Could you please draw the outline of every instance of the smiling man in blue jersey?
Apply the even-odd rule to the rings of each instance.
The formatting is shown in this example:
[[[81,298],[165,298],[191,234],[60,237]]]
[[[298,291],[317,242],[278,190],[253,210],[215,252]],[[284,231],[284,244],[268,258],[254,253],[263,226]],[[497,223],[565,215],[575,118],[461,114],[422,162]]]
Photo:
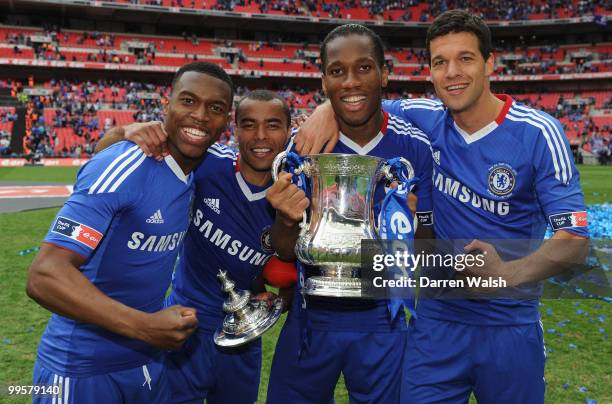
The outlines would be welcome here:
[[[334,389],[342,372],[351,402],[398,402],[400,393],[401,373],[407,330],[404,315],[391,316],[385,300],[308,297],[304,299],[297,289],[293,304],[278,341],[272,365],[267,403],[325,403],[333,400]],[[400,118],[381,110],[382,90],[387,85],[388,71],[384,61],[384,50],[380,38],[368,28],[353,23],[335,29],[327,35],[321,48],[323,87],[338,117],[342,135],[332,151],[338,153],[369,155],[388,159],[403,156],[410,160],[419,179],[414,189],[418,197],[417,214],[424,223],[431,223],[431,153],[425,136],[417,130],[406,130],[406,123]],[[273,244],[280,257],[287,260],[295,259],[294,248],[303,212],[310,205],[306,195],[291,182],[291,173],[281,173],[278,180],[268,191],[268,201],[278,210],[272,232]],[[304,327],[300,320],[300,310],[307,310],[309,341],[303,341]],[[383,187],[378,187],[374,200],[379,203],[384,197]],[[424,234],[429,226],[419,226]]]
[[[210,403],[252,403],[257,400],[262,359],[261,338],[237,348],[221,348],[214,345],[213,334],[222,325],[224,314],[222,306],[226,297],[217,278],[218,269],[226,270],[238,289],[260,292],[264,289],[258,278],[264,266],[273,253],[269,238],[270,227],[274,219],[274,211],[265,199],[265,191],[271,184],[271,168],[273,159],[284,147],[287,141],[291,119],[288,105],[279,95],[266,90],[254,90],[239,101],[235,111],[236,136],[239,147],[239,154],[220,144],[211,145],[203,162],[194,172],[195,196],[192,219],[182,247],[172,283],[172,290],[165,304],[172,305],[178,304],[196,308],[199,322],[198,330],[180,350],[168,354],[166,360],[173,403],[201,402],[205,399]],[[163,150],[166,135],[158,122],[132,124],[124,128],[115,128],[110,131],[110,136],[101,147],[127,136],[155,154]],[[272,299],[271,293],[260,293],[257,298]]]
[[[454,10],[441,14],[429,28],[426,43],[430,56],[431,78],[440,101],[418,99],[384,102],[385,110],[400,115],[427,134],[430,141],[434,160],[433,193],[436,237],[457,244],[463,239],[460,251],[486,253],[485,266],[464,271],[467,275],[502,277],[510,287],[529,293],[525,299],[498,298],[488,299],[423,299],[417,303],[417,318],[411,322],[404,376],[402,399],[406,402],[468,402],[472,392],[480,403],[543,403],[545,389],[544,374],[545,352],[538,308],[538,281],[559,273],[570,263],[582,263],[588,248],[586,214],[577,170],[571,158],[568,141],[559,122],[544,112],[519,104],[506,95],[496,95],[491,92],[489,78],[494,68],[490,31],[483,21],[462,10]],[[503,262],[494,247],[482,239],[514,240],[514,252]],[[331,107],[327,105],[315,114],[317,133],[337,132],[333,125],[323,130],[320,126],[333,122]],[[319,138],[314,145],[312,139],[301,139],[301,151],[310,152],[329,140]],[[548,223],[555,232],[552,240],[541,243]],[[517,240],[525,240],[532,250],[516,251]]]
[[[91,403],[168,403],[170,393],[165,372],[160,360],[161,349],[178,349],[196,329],[198,323],[195,309],[177,305],[164,309],[164,299],[178,250],[189,224],[189,214],[193,198],[193,171],[202,159],[207,148],[218,139],[226,125],[231,108],[233,88],[231,79],[220,67],[206,63],[193,63],[180,68],[175,75],[170,99],[166,107],[165,131],[169,134],[169,155],[159,161],[148,157],[132,142],[121,142],[96,156],[79,171],[73,193],[53,222],[39,253],[32,264],[28,277],[27,294],[40,304],[54,312],[41,339],[34,371],[34,384],[61,384],[61,397],[35,398],[34,402]]]

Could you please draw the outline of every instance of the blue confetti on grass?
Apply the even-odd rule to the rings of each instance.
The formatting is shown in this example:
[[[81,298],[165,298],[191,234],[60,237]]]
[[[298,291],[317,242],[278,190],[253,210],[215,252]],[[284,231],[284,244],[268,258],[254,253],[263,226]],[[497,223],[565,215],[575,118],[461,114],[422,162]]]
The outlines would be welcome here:
[[[578,390],[579,392],[584,393],[588,391],[587,387],[584,386],[580,386]]]
[[[547,333],[551,334],[555,334],[556,333],[556,329],[552,328],[551,328],[547,330]]]
[[[33,252],[36,252],[40,250],[40,247],[32,247],[34,248],[30,248],[22,250],[18,252],[18,256],[24,256],[29,254]]]
[[[6,339],[3,339],[3,344],[6,345],[10,345],[12,344],[12,340],[8,338],[4,338]]]
[[[586,404],[597,404],[597,401],[593,399],[589,398],[586,399]]]
[[[569,348],[573,349],[577,349],[577,346],[575,344],[571,343],[568,344]]]
[[[567,390],[571,385],[572,384],[565,382],[567,383],[564,383],[562,387],[563,387],[564,390]]]

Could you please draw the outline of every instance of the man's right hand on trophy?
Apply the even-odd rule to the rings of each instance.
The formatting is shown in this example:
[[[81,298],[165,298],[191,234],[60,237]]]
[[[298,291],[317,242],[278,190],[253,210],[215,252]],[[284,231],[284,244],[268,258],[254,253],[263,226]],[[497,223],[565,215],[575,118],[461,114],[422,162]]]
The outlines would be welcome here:
[[[265,302],[266,304],[269,309],[272,305],[274,300],[278,297],[275,293],[267,291],[259,293],[253,297],[254,299]]]
[[[266,197],[271,206],[276,210],[279,217],[286,226],[291,227],[295,225],[301,221],[303,216],[303,212],[307,209],[310,203],[303,190],[299,189],[296,185],[292,183],[292,174],[283,171],[278,175],[278,180],[267,190]]]
[[[148,157],[153,157],[159,161],[169,154],[167,143],[168,136],[163,126],[163,123],[159,121],[153,121],[149,122],[137,122],[124,126],[124,133],[125,139],[133,142],[139,146]]]

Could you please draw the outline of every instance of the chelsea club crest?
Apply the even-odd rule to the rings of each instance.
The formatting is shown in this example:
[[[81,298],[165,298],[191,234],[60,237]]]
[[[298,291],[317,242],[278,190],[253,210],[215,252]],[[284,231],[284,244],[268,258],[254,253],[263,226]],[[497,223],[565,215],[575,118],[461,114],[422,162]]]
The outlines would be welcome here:
[[[274,251],[273,246],[272,248],[270,230],[271,226],[267,225],[269,226],[264,227],[264,228],[260,236],[260,241],[262,249],[267,253],[273,253]]]
[[[488,191],[492,194],[501,197],[509,196],[515,188],[516,180],[515,172],[510,165],[503,163],[494,164],[489,170],[488,179]]]

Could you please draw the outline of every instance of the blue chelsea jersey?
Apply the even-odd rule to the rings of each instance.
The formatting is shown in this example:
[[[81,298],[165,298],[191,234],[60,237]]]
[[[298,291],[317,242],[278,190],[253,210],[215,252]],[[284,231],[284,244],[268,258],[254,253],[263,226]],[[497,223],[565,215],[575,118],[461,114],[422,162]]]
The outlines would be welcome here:
[[[94,157],[79,170],[73,193],[57,215],[44,241],[75,252],[86,259],[80,270],[98,289],[111,298],[138,310],[152,313],[162,309],[165,293],[170,283],[173,266],[188,224],[193,191],[192,175],[186,176],[173,158],[169,156],[159,162],[148,157],[133,143],[125,141],[117,143]],[[46,367],[60,374],[82,376],[106,373],[139,366],[149,361],[158,354],[157,350],[146,343],[121,336],[91,324],[82,323],[53,313],[41,340],[37,357]]]
[[[509,96],[499,95],[505,105],[497,119],[470,136],[461,129],[441,102],[427,99],[385,101],[384,106],[386,110],[400,115],[427,134],[430,141],[433,160],[432,192],[435,218],[434,229],[437,238],[464,243],[456,248],[459,252],[471,239],[490,240],[536,240],[524,254],[536,249],[541,242],[548,222],[555,230],[564,230],[584,237],[588,236],[583,196],[579,183],[579,174],[573,162],[567,139],[559,122],[544,112],[514,102]],[[424,300],[417,305],[418,313],[436,318],[476,324],[523,324],[538,321],[537,299],[521,300],[498,299],[494,300]],[[511,253],[506,259],[519,258]]]
[[[417,215],[420,225],[430,226],[436,220],[432,215],[431,180],[432,161],[429,141],[425,134],[395,114],[389,114],[385,113],[383,126],[377,136],[368,143],[363,148],[342,133],[332,153],[368,155],[382,158],[388,160],[397,157],[403,157],[411,162],[416,175],[419,179],[412,190],[417,195]],[[391,323],[386,301],[382,300],[372,301],[357,299],[320,298],[309,296],[307,306],[309,323],[313,329],[351,331],[372,331],[383,332],[396,330],[404,327],[404,322]],[[375,217],[378,217],[380,205],[385,195],[384,187],[378,186],[374,195]],[[293,305],[299,304],[302,298],[299,294],[293,298]],[[313,271],[306,266],[307,273]],[[299,311],[294,307],[292,313]],[[290,147],[294,148],[291,142]]]
[[[194,178],[196,189],[193,216],[180,255],[173,281],[173,297],[177,302],[197,309],[201,329],[214,330],[221,325],[224,314],[222,308],[223,302],[227,297],[221,289],[221,285],[217,277],[219,269],[226,270],[238,289],[251,290],[255,279],[260,273],[273,252],[270,242],[270,228],[274,218],[274,211],[265,198],[266,187],[259,187],[247,183],[239,171],[239,157],[227,147],[215,143],[208,151],[207,157],[194,173]]]

